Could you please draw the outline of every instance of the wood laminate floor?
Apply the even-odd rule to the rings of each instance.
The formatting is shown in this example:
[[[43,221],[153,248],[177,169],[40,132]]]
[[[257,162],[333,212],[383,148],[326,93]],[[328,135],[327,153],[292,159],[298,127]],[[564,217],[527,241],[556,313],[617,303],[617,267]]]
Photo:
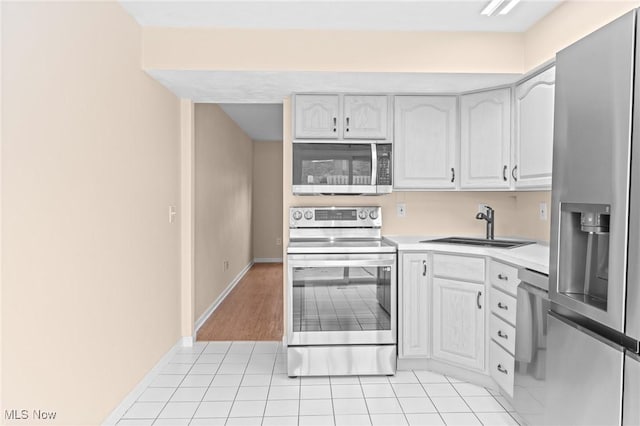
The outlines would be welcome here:
[[[253,266],[198,331],[197,341],[237,341],[241,340],[260,341],[281,341],[283,334],[283,322],[282,263],[260,263]]]

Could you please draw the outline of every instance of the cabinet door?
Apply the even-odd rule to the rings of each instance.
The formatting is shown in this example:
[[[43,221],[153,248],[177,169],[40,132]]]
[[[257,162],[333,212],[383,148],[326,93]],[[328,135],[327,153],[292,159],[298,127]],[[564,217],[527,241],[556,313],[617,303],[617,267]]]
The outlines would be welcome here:
[[[320,139],[337,139],[339,134],[339,128],[340,104],[338,95],[296,95],[295,100],[295,138]]]
[[[449,363],[484,371],[485,337],[485,298],[484,285],[444,279],[434,278],[432,283],[433,287],[433,329],[432,333],[433,345],[433,358],[445,361]]]
[[[508,189],[510,185],[511,110],[510,89],[506,88],[461,96],[461,188],[468,189]]]
[[[428,337],[429,329],[429,267],[427,253],[403,253],[402,258],[399,298],[400,302],[399,317],[400,342],[399,347],[401,357],[427,357],[429,353]]]
[[[450,96],[396,96],[394,111],[395,116],[394,127],[394,172],[394,187],[401,189],[454,189],[456,185],[455,177],[456,157],[457,98]]]
[[[377,95],[366,95],[362,96],[344,95],[344,132],[343,137],[346,139],[387,139],[388,107],[388,100],[387,96]]]
[[[555,68],[553,67],[517,86],[515,90],[515,145],[514,172],[516,189],[523,188],[551,189],[553,141],[554,101]]]

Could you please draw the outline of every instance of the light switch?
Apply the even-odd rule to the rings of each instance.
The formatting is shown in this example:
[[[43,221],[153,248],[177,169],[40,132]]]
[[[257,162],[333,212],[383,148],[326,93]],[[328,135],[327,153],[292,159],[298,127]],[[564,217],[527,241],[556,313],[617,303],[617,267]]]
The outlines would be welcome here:
[[[174,206],[169,206],[169,223],[173,223],[175,218],[176,212],[176,207]]]

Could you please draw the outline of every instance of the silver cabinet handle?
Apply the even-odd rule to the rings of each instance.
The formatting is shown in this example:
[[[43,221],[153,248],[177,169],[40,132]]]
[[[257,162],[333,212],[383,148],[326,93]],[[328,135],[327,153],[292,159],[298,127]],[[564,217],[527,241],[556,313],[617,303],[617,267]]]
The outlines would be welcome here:
[[[501,330],[498,330],[497,335],[502,338],[507,339],[508,339],[508,335],[503,333]]]
[[[516,172],[518,167],[516,164],[512,170],[511,174],[514,180],[514,181],[518,181],[517,180]]]
[[[501,364],[498,364],[497,366],[497,370],[502,373],[504,374],[508,374],[507,370],[502,367]]]
[[[451,168],[451,182],[453,183],[455,180],[455,169],[453,168]]]
[[[349,117],[346,117],[346,127],[345,131],[348,132],[349,132],[349,121],[350,121]]]
[[[333,132],[336,132],[337,130],[337,117],[333,117]]]
[[[508,280],[508,276],[504,275],[501,273],[499,273],[497,277],[498,279],[507,281]]]
[[[482,295],[482,292],[480,291],[478,291],[477,296],[477,301],[476,299],[478,309],[482,309],[482,306],[480,304],[480,299]]]
[[[426,260],[423,260],[423,271],[422,275],[425,276],[426,276],[427,272],[427,264]]]
[[[503,170],[503,180],[506,181],[507,181],[507,175],[506,177],[507,167],[508,169],[507,165],[504,165]]]
[[[508,310],[508,306],[506,305],[504,305],[500,302],[498,302],[497,307],[504,310]]]

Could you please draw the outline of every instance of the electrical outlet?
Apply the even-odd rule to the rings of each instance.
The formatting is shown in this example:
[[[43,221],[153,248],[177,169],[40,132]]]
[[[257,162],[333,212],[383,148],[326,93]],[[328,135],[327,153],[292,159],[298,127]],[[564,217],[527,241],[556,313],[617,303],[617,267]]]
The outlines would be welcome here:
[[[170,224],[174,222],[175,216],[177,214],[176,209],[176,207],[170,205],[168,210],[169,218],[169,222]]]
[[[282,245],[282,238],[278,237],[276,239],[276,245],[278,246]]]
[[[407,212],[406,211],[406,204],[404,203],[397,203],[397,217],[405,217]]]
[[[539,204],[539,219],[542,220],[546,221],[548,218],[548,213],[547,203],[543,203],[545,202]]]

